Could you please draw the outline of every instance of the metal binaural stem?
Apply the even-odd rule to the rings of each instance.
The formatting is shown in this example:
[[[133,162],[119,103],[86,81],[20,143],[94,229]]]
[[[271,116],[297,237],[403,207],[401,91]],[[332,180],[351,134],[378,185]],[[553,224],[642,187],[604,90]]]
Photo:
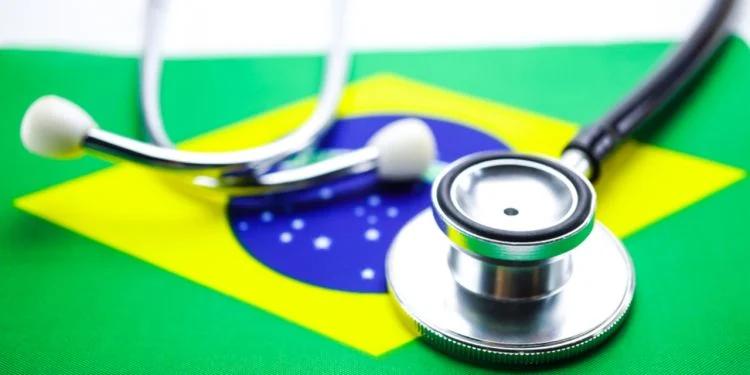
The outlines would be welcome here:
[[[368,146],[352,151],[348,151],[308,165],[271,172],[260,176],[245,173],[229,174],[224,166],[228,160],[216,157],[224,154],[193,152],[161,147],[144,143],[94,128],[90,130],[83,146],[91,150],[119,160],[129,161],[144,165],[179,171],[189,171],[200,172],[201,176],[196,176],[194,183],[199,186],[226,191],[235,194],[251,193],[258,194],[294,190],[351,175],[358,175],[376,170],[379,153],[376,147]]]
[[[259,185],[271,187],[286,187],[293,188],[301,184],[308,185],[315,185],[324,180],[333,179],[340,176],[365,173],[376,169],[379,152],[375,147],[369,146],[348,152],[311,164],[300,167],[268,173],[258,177],[257,181]]]
[[[96,128],[88,129],[82,147],[119,159],[150,166],[176,170],[187,170],[213,172],[220,171],[233,171],[245,169],[250,165],[261,162],[278,154],[274,148],[268,148],[227,152],[199,152],[180,150],[158,146],[122,136]]]

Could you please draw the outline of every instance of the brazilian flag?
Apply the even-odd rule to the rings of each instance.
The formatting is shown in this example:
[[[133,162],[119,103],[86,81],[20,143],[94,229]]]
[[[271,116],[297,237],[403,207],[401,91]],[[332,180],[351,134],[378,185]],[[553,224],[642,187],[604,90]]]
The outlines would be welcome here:
[[[425,121],[436,135],[439,158],[422,181],[399,187],[373,185],[346,195],[335,184],[280,199],[200,195],[149,170],[126,163],[112,164],[89,157],[74,161],[50,161],[26,153],[19,140],[19,125],[25,109],[40,95],[56,94],[78,102],[106,129],[128,136],[143,137],[137,96],[138,60],[133,51],[101,48],[105,36],[80,25],[55,26],[56,12],[75,14],[58,7],[11,2],[4,10],[6,24],[45,26],[52,36],[39,42],[41,31],[0,29],[0,141],[6,173],[0,192],[0,373],[448,373],[496,371],[444,356],[423,344],[405,323],[387,293],[383,261],[391,240],[406,223],[429,205],[430,182],[445,164],[472,152],[503,149],[555,156],[580,127],[591,123],[627,93],[668,54],[675,41],[638,37],[605,37],[595,43],[571,39],[520,41],[509,47],[450,48],[436,41],[434,48],[381,52],[366,48],[354,55],[351,81],[344,94],[335,128],[322,140],[318,157],[360,147],[382,126],[400,118],[417,117]],[[750,210],[750,50],[746,25],[728,40],[700,78],[677,98],[681,107],[666,109],[611,157],[597,186],[597,217],[623,240],[635,262],[638,286],[630,317],[606,345],[575,359],[530,370],[570,373],[750,373],[750,237],[747,230]],[[181,148],[193,150],[234,150],[263,144],[290,133],[312,110],[324,58],[317,54],[248,54],[232,57],[199,54],[165,61],[162,100],[165,122]],[[30,18],[26,5],[41,12],[36,22]],[[63,40],[79,38],[85,41],[80,47]],[[562,20],[549,28],[571,26]]]

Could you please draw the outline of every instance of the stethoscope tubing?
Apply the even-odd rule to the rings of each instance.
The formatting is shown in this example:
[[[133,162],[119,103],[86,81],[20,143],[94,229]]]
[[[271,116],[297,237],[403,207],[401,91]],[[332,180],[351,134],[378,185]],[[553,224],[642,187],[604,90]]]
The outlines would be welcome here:
[[[128,160],[170,169],[210,170],[219,169],[227,171],[245,170],[257,176],[265,173],[278,163],[314,145],[318,139],[328,131],[333,124],[338,106],[349,75],[351,57],[345,39],[345,0],[333,0],[333,9],[332,38],[326,60],[320,94],[313,112],[294,132],[279,140],[262,146],[231,152],[193,153],[181,151],[173,152],[162,150],[175,147],[165,128],[160,106],[160,93],[162,61],[161,50],[161,43],[168,0],[151,0],[148,4],[144,46],[140,67],[140,101],[144,128],[149,137],[150,143],[157,147],[137,147],[132,143],[116,137],[100,137],[96,134],[91,136],[92,148],[119,153]]]
[[[589,178],[592,182],[599,177],[601,161],[636,130],[649,120],[652,116],[670,102],[677,92],[688,83],[691,79],[705,64],[723,42],[727,34],[727,25],[735,0],[714,0],[698,25],[691,34],[661,66],[632,92],[594,124],[581,130],[566,147],[565,151],[574,151],[584,154],[589,164]]]

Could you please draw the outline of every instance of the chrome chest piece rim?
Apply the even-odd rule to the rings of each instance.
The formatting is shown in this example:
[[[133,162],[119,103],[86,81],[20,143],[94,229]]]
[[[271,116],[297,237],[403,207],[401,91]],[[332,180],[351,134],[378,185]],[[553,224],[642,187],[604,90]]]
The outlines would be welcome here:
[[[590,183],[581,176],[551,159],[533,156],[507,153],[488,152],[471,155],[455,162],[445,169],[434,183],[432,193],[432,206],[437,224],[451,241],[474,255],[509,261],[532,261],[548,259],[566,252],[582,242],[588,235],[593,227],[595,193]]]
[[[394,239],[386,260],[386,274],[391,292],[403,310],[416,325],[424,340],[441,350],[461,358],[493,363],[526,364],[542,363],[560,359],[579,353],[599,343],[611,334],[627,313],[634,294],[635,276],[631,259],[619,240],[602,225],[593,219],[594,193],[588,181],[554,161],[540,158],[496,153],[476,155],[460,160],[448,167],[435,183],[432,214],[426,210],[409,222]],[[567,232],[554,233],[548,229],[566,221],[573,221]],[[535,218],[526,224],[509,222],[524,212]],[[509,218],[501,216],[508,206],[520,211]],[[484,225],[497,232],[478,233],[476,224]],[[536,201],[551,202],[550,197],[561,198],[562,203],[538,205]],[[525,191],[513,200],[514,191],[508,185],[515,185]],[[456,211],[465,217],[456,221]],[[536,230],[534,237],[522,235]],[[441,199],[452,199],[447,205]]]

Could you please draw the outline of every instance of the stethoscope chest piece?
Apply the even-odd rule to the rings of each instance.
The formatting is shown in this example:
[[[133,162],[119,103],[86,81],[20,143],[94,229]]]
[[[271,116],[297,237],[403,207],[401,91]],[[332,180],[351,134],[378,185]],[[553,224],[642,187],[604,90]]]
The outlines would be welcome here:
[[[549,362],[576,354],[596,345],[613,332],[628,310],[633,296],[635,281],[633,265],[621,242],[602,225],[594,220],[595,193],[590,183],[583,177],[554,160],[508,153],[484,153],[466,157],[448,166],[433,184],[432,210],[426,210],[410,221],[395,238],[386,261],[387,280],[391,291],[405,313],[411,318],[426,341],[444,351],[466,359],[497,363],[526,364]]]

